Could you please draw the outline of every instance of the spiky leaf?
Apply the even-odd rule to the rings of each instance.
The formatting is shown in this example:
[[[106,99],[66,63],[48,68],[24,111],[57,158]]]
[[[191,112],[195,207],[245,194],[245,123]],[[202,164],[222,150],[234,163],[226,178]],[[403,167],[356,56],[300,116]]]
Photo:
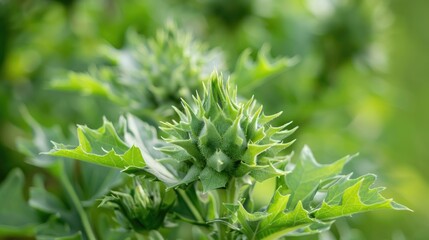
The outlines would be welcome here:
[[[274,194],[270,203],[262,209],[266,210],[249,213],[242,205],[236,206],[226,205],[227,209],[232,213],[230,223],[238,225],[238,231],[249,239],[275,239],[285,236],[299,236],[318,233],[328,230],[334,221],[341,217],[363,212],[382,209],[410,210],[390,199],[384,198],[380,193],[384,188],[371,188],[376,178],[375,175],[369,174],[353,179],[348,175],[341,175],[344,165],[351,157],[346,157],[331,164],[322,165],[317,162],[311,152],[310,148],[305,146],[298,161],[288,174],[278,178],[279,188]]]
[[[78,162],[44,154],[38,154],[42,151],[48,151],[50,143],[48,139],[54,139],[66,142],[71,142],[64,137],[59,127],[46,128],[37,123],[24,109],[22,112],[28,124],[32,127],[34,135],[32,141],[23,139],[18,143],[19,148],[28,158],[28,162],[39,167],[46,168],[59,183],[61,187],[57,193],[69,197],[63,198],[58,196],[53,193],[46,190],[41,176],[37,175],[34,179],[34,185],[30,189],[30,206],[39,211],[44,213],[49,219],[36,228],[36,235],[38,239],[79,239],[93,236],[91,223],[89,224],[84,208],[93,206],[94,202],[123,180],[118,170],[83,162]]]
[[[106,166],[122,169],[132,166],[133,167],[144,167],[145,163],[143,159],[139,148],[134,146],[128,147],[126,143],[121,139],[113,126],[113,124],[105,119],[103,126],[98,129],[94,130],[84,126],[78,126],[77,133],[79,144],[77,147],[70,147],[60,144],[54,143],[54,148],[49,153],[49,155],[70,158],[95,163]]]
[[[298,201],[302,201],[305,206],[307,206],[314,196],[322,182],[334,177],[341,173],[344,166],[350,158],[349,156],[343,158],[331,164],[323,165],[317,163],[309,147],[305,146],[301,153],[300,161],[298,161],[292,172],[285,176],[285,181],[288,191],[291,195],[291,199],[288,203],[288,208],[294,208]]]
[[[327,197],[323,202],[321,208],[316,211],[315,217],[322,220],[327,220],[350,215],[367,211],[382,209],[409,210],[408,208],[395,202],[391,199],[386,199],[379,193],[384,188],[371,188],[376,178],[374,175],[366,175],[357,179],[347,179],[345,182],[336,184],[328,189]]]
[[[290,198],[290,195],[283,195],[277,190],[274,196],[266,211],[260,212],[249,213],[240,203],[233,213],[236,216],[237,222],[241,226],[240,231],[249,239],[277,239],[291,232],[303,227],[308,226],[316,221],[310,217],[308,211],[305,210],[301,202],[300,201],[292,211],[284,211]]]

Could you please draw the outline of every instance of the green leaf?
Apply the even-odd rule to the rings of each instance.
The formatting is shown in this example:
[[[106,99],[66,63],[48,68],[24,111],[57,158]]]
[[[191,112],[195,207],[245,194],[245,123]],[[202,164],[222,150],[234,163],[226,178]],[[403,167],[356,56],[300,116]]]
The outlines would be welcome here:
[[[309,147],[305,146],[302,151],[300,158],[295,167],[285,178],[285,183],[291,196],[288,205],[288,209],[292,209],[300,201],[302,201],[303,205],[307,207],[320,186],[320,183],[334,177],[339,174],[340,174],[344,166],[351,157],[347,156],[331,164],[323,165],[317,163]]]
[[[45,189],[45,183],[44,183],[41,175],[36,175],[34,179],[35,185],[30,190],[30,198],[29,202],[31,207],[49,216],[46,222],[37,227],[36,235],[38,239],[82,239],[84,235],[90,239],[94,236],[90,237],[87,233],[88,229],[82,226],[83,222],[83,214],[86,219],[86,213],[83,212],[83,208],[78,200],[75,192],[71,192],[72,188],[71,183],[62,183],[65,189],[66,189],[67,199],[63,200]],[[60,181],[63,181],[67,178],[63,177]]]
[[[61,79],[57,79],[52,82],[51,85],[52,88],[65,91],[78,91],[85,95],[97,95],[105,97],[115,103],[120,104],[125,104],[124,99],[117,96],[109,82],[105,80],[106,71],[109,71],[111,69],[102,68],[104,69],[92,69],[91,73],[80,73],[70,72],[65,78]]]
[[[22,138],[18,139],[17,143],[17,147],[20,152],[27,156],[27,161],[31,164],[39,167],[48,168],[55,168],[58,163],[60,162],[57,157],[55,157],[43,154],[38,154],[41,152],[48,152],[51,148],[51,140],[54,139],[64,142],[68,142],[68,139],[65,138],[59,126],[55,126],[51,128],[47,128],[40,125],[29,113],[25,108],[22,108],[20,112],[24,119],[27,124],[31,127],[33,135],[31,140]]]
[[[20,169],[15,169],[10,172],[5,180],[0,184],[0,195],[2,199],[0,206],[0,236],[32,236],[35,231],[35,227],[39,224],[39,220],[34,210],[28,205],[23,196],[24,176]]]
[[[263,82],[263,81],[272,77],[284,71],[288,68],[296,64],[296,59],[292,58],[283,58],[273,59],[269,56],[270,48],[268,45],[265,45],[259,50],[256,61],[251,60],[251,52],[249,49],[244,51],[239,58],[237,62],[234,70],[231,74],[231,81],[232,81],[239,86],[242,93],[247,94],[251,93],[253,89]]]
[[[315,221],[309,217],[307,211],[303,207],[300,201],[293,210],[285,213],[285,209],[290,199],[290,195],[282,195],[280,191],[276,191],[271,202],[268,206],[267,213],[269,214],[266,218],[262,220],[260,225],[259,232],[257,235],[259,239],[265,238],[269,236],[271,239],[275,239],[304,226],[307,226]]]
[[[265,211],[250,213],[241,205],[228,205],[224,206],[232,213],[230,223],[239,225],[239,231],[249,239],[276,239],[286,236],[301,236],[318,233],[328,230],[336,218],[372,210],[383,209],[410,210],[390,199],[386,199],[379,193],[385,188],[370,188],[377,177],[370,174],[354,179],[350,179],[350,175],[340,175],[344,165],[351,157],[346,157],[331,164],[323,165],[318,163],[314,158],[310,150],[307,146],[303,149],[300,159],[289,173],[284,173],[278,180],[280,186],[267,206]]]
[[[274,177],[281,176],[286,174],[286,172],[278,169],[284,169],[285,165],[289,162],[289,158],[285,157],[285,158],[282,157],[280,162],[274,163],[269,162],[269,164],[264,166],[259,167],[261,166],[254,167],[250,174],[256,181],[261,182]]]
[[[178,184],[185,183],[192,177],[187,173],[191,173],[192,176],[196,175],[193,170],[196,170],[180,163],[180,161],[160,161],[168,159],[168,156],[159,150],[169,145],[157,137],[156,129],[129,113],[126,118],[126,130],[124,136],[125,141],[129,145],[135,145],[140,151],[146,164],[144,170],[147,173],[154,176],[159,180],[165,183],[169,187],[177,186]],[[185,171],[178,171],[184,167]],[[130,166],[126,168],[132,168],[135,166]]]
[[[202,170],[200,176],[201,184],[202,182],[204,192],[219,188],[224,187],[230,178],[227,174],[222,172],[218,172],[210,167],[206,167],[203,171]]]
[[[63,164],[70,178],[77,178],[75,182],[74,187],[80,198],[86,206],[90,205],[96,200],[109,191],[111,187],[117,185],[121,180],[120,171],[113,169],[82,162],[78,163],[53,156],[39,153],[49,151],[51,143],[49,139],[53,139],[65,142],[69,142],[69,140],[64,137],[58,125],[51,128],[42,127],[37,121],[32,118],[28,112],[23,109],[22,114],[27,122],[31,127],[34,135],[32,140],[20,139],[18,143],[18,149],[23,153],[28,156],[28,161],[32,164],[44,168],[48,168],[53,175],[62,174],[57,170],[63,168],[58,166]],[[73,171],[76,171],[80,174],[77,174]]]
[[[51,215],[49,219],[44,223],[37,228],[37,239],[46,240],[80,240],[84,239],[81,232],[76,230],[70,229],[70,226],[62,221],[61,218],[56,215]]]
[[[144,167],[145,165],[140,149],[135,146],[128,147],[128,146],[118,135],[112,123],[104,119],[104,125],[98,129],[94,130],[84,126],[78,126],[77,133],[79,144],[77,147],[70,147],[60,144],[54,143],[54,148],[49,152],[47,154],[54,156],[70,158],[89,162],[115,168],[124,169],[131,166],[134,167]]]
[[[63,202],[54,195],[46,190],[43,186],[38,186],[40,187],[32,187],[30,190],[30,196],[29,203],[31,207],[38,210],[46,213],[63,215],[64,216],[68,211],[66,207]]]
[[[99,166],[90,163],[78,162],[44,154],[40,156],[39,152],[49,150],[49,139],[58,139],[65,142],[69,142],[69,140],[65,139],[58,127],[48,129],[41,126],[24,110],[23,115],[28,123],[33,129],[34,136],[32,141],[22,139],[18,145],[21,151],[25,153],[29,158],[30,163],[45,168],[60,182],[61,186],[60,191],[56,193],[68,197],[66,198],[61,198],[45,190],[44,185],[40,180],[31,190],[31,195],[30,203],[38,210],[48,214],[50,218],[56,218],[54,226],[47,226],[45,230],[37,228],[37,236],[41,238],[45,235],[47,239],[60,238],[63,236],[75,236],[79,232],[79,236],[82,236],[94,239],[95,237],[92,231],[92,227],[84,207],[91,207],[96,200],[106,193],[114,186],[118,184],[122,181],[118,170]],[[50,229],[57,229],[54,233]]]
[[[97,223],[97,227],[99,235],[99,239],[108,240],[129,239],[133,233],[128,231],[123,231],[123,229],[117,228],[115,227],[117,226],[113,219],[111,219],[111,216],[103,213],[101,213],[99,218],[98,219]]]
[[[236,218],[241,227],[241,231],[250,239],[254,239],[254,236],[256,236],[258,227],[262,219],[266,218],[267,214],[264,212],[260,212],[250,213],[245,209],[241,203],[239,203],[236,212]]]
[[[172,145],[158,139],[156,131],[153,127],[133,116],[129,113],[125,118],[121,117],[119,124],[118,131],[116,131],[112,123],[105,119],[102,127],[94,130],[84,126],[79,126],[77,132],[79,143],[78,147],[71,147],[60,144],[54,143],[54,148],[47,155],[70,158],[119,169],[131,174],[143,175],[154,177],[163,182],[169,187],[174,187],[181,184],[187,184],[192,181],[196,180],[201,169],[170,157],[158,149],[171,152]],[[102,187],[103,183],[101,182],[96,185]],[[116,175],[113,173],[112,179],[114,180]],[[184,158],[186,155],[181,154]],[[95,200],[88,196],[90,199]]]
[[[220,150],[217,150],[212,156],[208,158],[207,163],[208,166],[214,169],[218,172],[222,172],[225,169],[229,169],[233,163],[233,161],[225,154]]]
[[[159,232],[155,230],[151,230],[150,232],[149,230],[149,240],[164,240],[164,239],[160,232]]]
[[[280,191],[276,191],[266,211],[250,213],[243,207],[241,203],[236,208],[228,207],[229,211],[233,212],[236,217],[237,221],[241,225],[240,231],[249,239],[277,239],[300,228],[304,228],[318,221],[310,218],[308,211],[304,209],[302,204],[300,201],[292,211],[285,211],[287,204],[290,199],[290,195],[282,195]]]
[[[335,222],[333,221],[324,222],[320,221],[317,221],[307,226],[299,228],[292,232],[288,233],[287,232],[287,236],[305,236],[314,234],[318,234],[325,231],[328,231],[333,223]]]
[[[278,215],[274,218],[272,222],[265,221],[261,223],[261,227],[258,235],[258,239],[263,239],[267,238],[272,239],[276,239],[281,237],[300,228],[304,227],[309,225],[315,221],[308,216],[308,212],[304,209],[302,203],[300,201],[292,211],[286,213],[282,211],[278,212],[279,211],[272,211],[272,214],[277,213]],[[267,212],[271,213],[270,211]]]
[[[75,178],[79,181],[73,181],[73,186],[79,196],[83,206],[88,207],[92,206],[95,202],[101,198],[111,190],[112,188],[121,184],[126,176],[116,169],[106,167],[88,163],[84,162],[74,162],[74,167],[79,169],[79,176],[70,176],[71,179]]]
[[[357,179],[352,179],[342,183],[335,185],[328,190],[328,195],[320,208],[315,213],[315,217],[322,220],[327,220],[345,216],[349,216],[353,214],[373,210],[384,209],[409,210],[409,209],[395,202],[391,199],[386,199],[380,195],[380,191],[384,188],[370,188],[376,179],[374,175],[367,175]],[[338,202],[340,195],[342,201]],[[352,186],[347,187],[348,185]]]

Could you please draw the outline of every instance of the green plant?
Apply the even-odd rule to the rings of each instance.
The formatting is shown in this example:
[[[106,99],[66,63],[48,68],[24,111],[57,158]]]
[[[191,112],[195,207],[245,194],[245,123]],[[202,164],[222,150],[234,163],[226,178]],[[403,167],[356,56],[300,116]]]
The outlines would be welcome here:
[[[80,143],[76,148],[55,143],[54,149],[47,153],[51,156],[77,159],[119,169],[142,181],[144,186],[157,185],[143,189],[139,183],[133,189],[122,192],[114,192],[103,201],[103,205],[114,206],[118,221],[132,223],[127,225],[138,234],[154,234],[153,229],[158,228],[157,238],[163,233],[168,238],[168,229],[173,230],[178,224],[189,223],[193,225],[193,235],[201,237],[206,233],[209,239],[276,239],[282,237],[312,234],[327,230],[337,218],[371,210],[386,209],[407,210],[407,208],[389,199],[385,199],[380,193],[383,188],[372,188],[376,176],[370,174],[354,178],[350,174],[342,175],[343,166],[353,157],[348,156],[328,165],[321,165],[314,158],[309,148],[305,147],[297,160],[291,162],[292,154],[286,155],[283,150],[292,143],[283,143],[283,139],[296,129],[286,130],[286,126],[274,127],[268,123],[280,114],[265,115],[262,108],[253,99],[246,101],[237,97],[237,90],[219,75],[215,73],[205,85],[203,95],[196,94],[191,103],[182,100],[183,111],[174,108],[181,120],[161,124],[164,135],[160,140],[155,129],[132,115],[120,119],[117,129],[107,119],[101,128],[93,130],[80,125],[77,134]],[[256,209],[251,195],[256,181],[263,181],[274,177],[276,182],[275,192],[270,202],[261,208]],[[145,217],[152,208],[161,210],[152,220],[151,224],[145,223]],[[160,189],[177,194],[175,201],[164,200],[165,193],[160,193]],[[140,216],[137,224],[135,216]]]
[[[287,58],[271,59],[267,46],[262,47],[254,61],[249,50],[244,51],[235,66],[227,69],[220,50],[210,50],[187,34],[180,31],[171,24],[147,41],[131,30],[127,36],[127,44],[121,49],[103,48],[104,62],[91,67],[88,72],[70,72],[66,78],[56,78],[50,85],[57,89],[78,91],[84,94],[103,96],[109,113],[133,112],[121,117],[116,125],[106,119],[98,130],[79,125],[76,133],[65,134],[58,128],[43,128],[23,110],[22,114],[34,132],[34,140],[20,140],[19,148],[28,158],[30,163],[44,170],[47,176],[35,175],[29,193],[29,205],[24,199],[22,192],[24,177],[20,170],[14,170],[0,188],[0,194],[16,199],[13,203],[0,206],[0,235],[15,236],[35,236],[40,239],[175,239],[179,236],[196,239],[271,239],[320,233],[328,230],[336,219],[357,213],[380,209],[408,210],[403,206],[379,194],[383,188],[372,188],[376,176],[369,174],[352,178],[351,174],[343,174],[343,167],[352,157],[348,156],[330,164],[322,165],[315,160],[309,147],[305,147],[297,159],[287,149],[294,140],[286,140],[297,128],[286,129],[291,123],[278,126],[271,125],[282,120],[281,113],[266,116],[263,108],[253,97],[247,99],[254,89],[265,80],[285,70],[294,62]],[[253,189],[260,184],[265,184],[270,201],[261,201]],[[58,142],[50,150],[50,139]],[[209,73],[216,68],[223,73]]]

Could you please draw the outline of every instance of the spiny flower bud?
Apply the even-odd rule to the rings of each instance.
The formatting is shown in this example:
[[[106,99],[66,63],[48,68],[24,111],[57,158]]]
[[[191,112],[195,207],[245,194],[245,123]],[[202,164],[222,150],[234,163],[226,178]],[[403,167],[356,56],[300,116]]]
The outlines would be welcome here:
[[[193,91],[199,89],[201,82],[209,77],[215,66],[222,68],[222,57],[219,51],[214,50],[210,50],[203,44],[193,38],[193,36],[185,32],[180,31],[172,22],[168,22],[163,30],[157,32],[156,36],[151,39],[143,40],[137,33],[130,31],[127,36],[127,44],[125,48],[121,50],[110,49],[110,57],[117,62],[118,82],[121,86],[125,87],[127,91],[124,97],[126,100],[131,94],[131,100],[138,100],[132,103],[134,109],[150,108],[169,116],[168,112],[174,113],[169,106],[179,103],[181,98],[189,99]]]
[[[100,205],[103,206],[114,209],[118,223],[127,229],[132,229],[138,232],[140,232],[157,229],[163,225],[167,213],[174,203],[174,194],[172,191],[166,192],[159,182],[140,181],[136,179],[133,188],[127,188],[124,192],[112,191],[111,195],[106,197]]]
[[[193,97],[193,105],[188,104],[185,100],[182,101],[183,111],[174,108],[180,118],[180,122],[164,123],[161,128],[168,136],[165,140],[173,145],[159,149],[174,158],[186,163],[190,166],[197,166],[199,172],[198,176],[202,183],[205,191],[218,188],[224,187],[231,177],[241,177],[248,174],[259,181],[282,174],[288,157],[278,153],[289,146],[292,142],[283,143],[282,140],[293,133],[295,129],[289,130],[285,128],[289,123],[279,127],[274,127],[268,124],[282,113],[267,116],[263,114],[262,106],[258,106],[253,98],[243,103],[237,100],[237,89],[232,89],[228,83],[224,83],[221,76],[214,74],[209,82],[204,85],[204,93],[202,99],[198,94]]]

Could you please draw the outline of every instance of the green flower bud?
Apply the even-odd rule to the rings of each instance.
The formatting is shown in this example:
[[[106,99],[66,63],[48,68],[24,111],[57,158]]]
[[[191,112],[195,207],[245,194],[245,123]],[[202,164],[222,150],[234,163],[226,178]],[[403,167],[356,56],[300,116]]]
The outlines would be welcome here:
[[[144,39],[135,32],[129,31],[127,35],[126,44],[125,48],[120,50],[112,49],[107,53],[112,60],[118,64],[113,68],[118,74],[117,78],[118,84],[127,91],[121,92],[123,98],[133,100],[138,102],[131,102],[131,107],[138,111],[140,109],[153,109],[165,115],[175,114],[169,106],[179,104],[181,97],[190,100],[191,93],[200,88],[201,82],[209,77],[215,66],[223,68],[222,63],[223,61],[220,52],[213,50],[209,50],[207,46],[194,39],[192,35],[179,30],[172,22],[168,22],[165,29],[158,31],[155,37],[150,39]]]
[[[133,229],[134,231],[141,232],[157,229],[163,225],[165,220],[166,215],[174,203],[175,197],[173,191],[165,191],[165,188],[160,185],[163,183],[157,182],[142,181],[136,180],[133,188],[126,188],[124,192],[112,191],[110,196],[105,197],[100,205],[113,209],[115,213],[117,222],[126,229]]]
[[[177,147],[167,147],[159,149],[173,158],[181,156],[180,161],[194,167],[197,166],[200,172],[198,176],[202,183],[205,191],[218,188],[224,187],[231,177],[241,177],[248,174],[259,181],[282,174],[288,157],[278,153],[289,146],[292,142],[283,143],[283,139],[293,133],[295,129],[289,130],[285,128],[289,123],[279,127],[274,127],[268,124],[282,113],[267,116],[263,114],[262,106],[258,106],[253,98],[243,103],[237,100],[237,89],[232,89],[228,83],[224,83],[221,76],[214,74],[209,82],[204,85],[204,93],[202,98],[197,94],[193,99],[192,104],[188,104],[185,100],[182,101],[183,111],[174,108],[180,118],[180,122],[164,123],[161,129],[170,137],[164,139]]]

